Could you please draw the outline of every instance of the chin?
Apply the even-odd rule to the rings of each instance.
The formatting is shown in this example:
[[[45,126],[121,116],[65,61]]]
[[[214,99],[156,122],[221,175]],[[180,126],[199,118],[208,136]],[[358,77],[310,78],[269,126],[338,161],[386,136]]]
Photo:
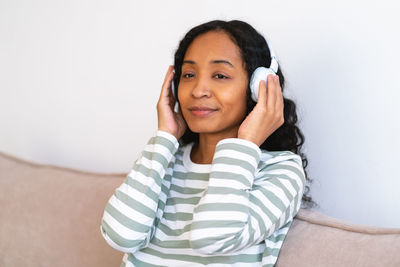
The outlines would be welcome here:
[[[222,125],[222,123],[206,123],[202,122],[204,123],[193,123],[188,125],[189,129],[194,133],[203,134],[220,134],[227,133],[231,134],[233,130],[234,131],[239,129],[237,125],[233,126],[230,127],[226,125]]]
[[[211,125],[190,125],[188,126],[191,131],[195,133],[211,133],[216,132],[219,130],[214,127],[211,127]]]
[[[221,123],[216,120],[216,118],[210,119],[205,119],[193,118],[189,115],[186,119],[184,115],[184,117],[188,127],[192,132],[197,133],[212,133],[218,131],[221,127]]]

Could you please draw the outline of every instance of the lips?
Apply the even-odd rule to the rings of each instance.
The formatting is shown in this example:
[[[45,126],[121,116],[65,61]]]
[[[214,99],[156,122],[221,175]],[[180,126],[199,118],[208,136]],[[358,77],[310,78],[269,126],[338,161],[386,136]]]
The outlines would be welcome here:
[[[189,109],[192,115],[200,117],[204,117],[209,115],[218,110],[210,107],[204,106],[193,106],[189,108]]]

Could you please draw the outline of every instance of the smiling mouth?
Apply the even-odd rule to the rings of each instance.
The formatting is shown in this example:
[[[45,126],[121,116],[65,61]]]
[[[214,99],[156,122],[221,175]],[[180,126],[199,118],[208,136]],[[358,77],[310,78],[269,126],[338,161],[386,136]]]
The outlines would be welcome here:
[[[201,108],[192,108],[194,109],[189,109],[192,115],[199,117],[204,117],[208,116],[218,110],[213,109]]]

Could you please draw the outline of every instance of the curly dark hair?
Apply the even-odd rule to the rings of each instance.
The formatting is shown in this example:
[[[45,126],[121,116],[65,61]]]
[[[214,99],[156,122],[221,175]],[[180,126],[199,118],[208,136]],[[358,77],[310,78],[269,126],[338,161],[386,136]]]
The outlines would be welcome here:
[[[222,32],[226,33],[234,43],[238,46],[249,78],[255,69],[260,66],[265,66],[269,67],[271,63],[271,56],[265,38],[247,23],[239,20],[224,21],[220,20],[213,20],[194,27],[188,32],[180,42],[174,56],[174,60],[175,74],[173,80],[176,97],[181,74],[181,69],[185,54],[189,46],[197,36],[211,31]],[[305,139],[300,129],[296,124],[298,120],[296,112],[296,105],[294,101],[284,97],[284,124],[279,128],[264,141],[260,148],[270,151],[282,151],[286,150],[291,151],[299,155],[302,160],[307,183],[303,197],[302,202],[303,207],[308,208],[316,204],[309,195],[311,180],[307,174],[306,169],[308,161],[304,153],[300,151]],[[183,144],[187,144],[193,142],[197,144],[199,141],[199,134],[193,132],[187,127],[186,131],[179,141]],[[246,116],[251,112],[256,104],[251,98],[251,93],[249,85],[247,91],[247,105]],[[277,74],[279,77],[279,81],[283,92],[285,83],[285,79],[281,70],[281,66],[279,66]]]

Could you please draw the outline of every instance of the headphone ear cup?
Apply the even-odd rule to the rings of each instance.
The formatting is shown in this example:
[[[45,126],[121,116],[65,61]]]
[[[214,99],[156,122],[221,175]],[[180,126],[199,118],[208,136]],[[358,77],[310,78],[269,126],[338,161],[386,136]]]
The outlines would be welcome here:
[[[261,80],[265,80],[267,89],[268,87],[267,82],[267,78],[269,74],[271,74],[276,75],[274,71],[272,69],[264,67],[258,67],[253,73],[250,80],[251,98],[252,96],[253,101],[257,102],[258,98],[259,88],[259,82],[260,84]]]
[[[175,76],[175,69],[173,69],[173,74],[174,72],[173,78],[171,82],[171,90],[174,97],[176,99],[175,85],[174,82],[175,78],[174,80]]]
[[[172,79],[171,86],[171,90],[174,97],[176,100],[176,96],[174,82]]]

